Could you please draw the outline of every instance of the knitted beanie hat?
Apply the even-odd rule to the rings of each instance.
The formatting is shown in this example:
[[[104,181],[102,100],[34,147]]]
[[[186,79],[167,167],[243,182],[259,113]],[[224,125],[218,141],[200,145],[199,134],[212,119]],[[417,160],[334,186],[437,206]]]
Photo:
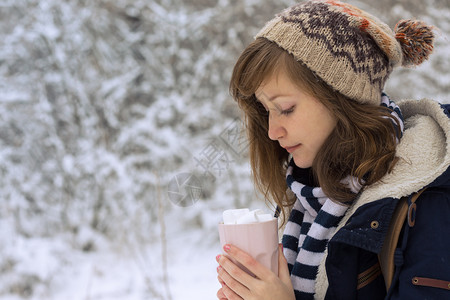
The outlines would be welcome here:
[[[395,26],[395,33],[384,23],[375,17],[349,4],[333,0],[312,0],[295,5],[283,11],[265,25],[255,38],[262,37],[274,42],[290,53],[329,85],[342,94],[361,103],[379,104],[384,84],[394,67],[401,65],[406,66],[418,65],[428,58],[433,49],[434,36],[432,27],[421,21],[413,20],[402,20]]]

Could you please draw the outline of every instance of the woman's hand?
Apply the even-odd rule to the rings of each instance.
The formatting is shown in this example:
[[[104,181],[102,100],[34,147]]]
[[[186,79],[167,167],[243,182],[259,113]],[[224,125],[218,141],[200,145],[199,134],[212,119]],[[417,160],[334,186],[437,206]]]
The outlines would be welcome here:
[[[222,284],[222,288],[218,291],[217,296],[220,299],[237,300],[235,299],[252,300],[262,300],[267,299],[271,300],[275,299],[280,300],[296,300],[290,278],[287,262],[283,254],[281,245],[279,246],[278,267],[279,277],[270,270],[258,262],[249,255],[235,246],[225,245],[224,249],[227,255],[231,257],[243,265],[256,276],[256,278],[251,276],[237,266],[229,259],[223,255],[218,255],[217,260],[219,264],[218,271],[218,281]]]

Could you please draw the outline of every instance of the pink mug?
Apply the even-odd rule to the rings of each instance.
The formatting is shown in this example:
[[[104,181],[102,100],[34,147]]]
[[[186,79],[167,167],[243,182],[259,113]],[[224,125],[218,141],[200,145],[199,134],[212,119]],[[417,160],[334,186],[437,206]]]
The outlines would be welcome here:
[[[278,275],[278,222],[275,217],[273,220],[256,223],[242,224],[219,224],[219,231],[220,243],[222,247],[226,244],[230,244],[235,246],[246,252],[273,272]],[[230,259],[238,266],[249,274],[255,277],[255,275],[242,265],[233,259]]]

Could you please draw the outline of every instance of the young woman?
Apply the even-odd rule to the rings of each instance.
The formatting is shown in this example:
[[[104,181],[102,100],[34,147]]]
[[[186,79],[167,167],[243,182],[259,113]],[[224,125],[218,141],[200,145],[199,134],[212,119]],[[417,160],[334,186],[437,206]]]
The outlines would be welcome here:
[[[278,276],[261,265],[246,253],[230,244],[224,247],[225,255],[218,255],[218,279],[222,286],[217,295],[219,299],[366,299],[450,299],[450,125],[448,107],[427,99],[402,101],[395,105],[383,91],[385,82],[394,67],[418,65],[427,58],[433,47],[433,29],[420,21],[404,20],[397,24],[394,32],[375,17],[353,6],[332,0],[302,2],[289,8],[268,22],[242,54],[235,65],[230,86],[231,93],[245,114],[250,147],[251,166],[257,187],[280,208],[282,221],[285,226],[280,251]],[[380,268],[378,255],[382,248],[399,199],[407,197],[411,203],[412,195],[426,188],[414,204],[410,203],[409,222],[405,223],[395,257],[396,273],[388,291]],[[233,257],[257,276],[252,277],[237,267],[227,256]]]

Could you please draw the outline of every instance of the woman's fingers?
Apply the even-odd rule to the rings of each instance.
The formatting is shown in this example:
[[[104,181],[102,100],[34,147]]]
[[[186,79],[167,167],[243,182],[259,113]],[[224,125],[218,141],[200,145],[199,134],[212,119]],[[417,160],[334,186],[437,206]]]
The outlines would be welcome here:
[[[216,258],[220,265],[217,270],[219,275],[218,279],[222,286],[217,295],[220,300],[222,296],[229,300],[256,299],[295,299],[295,297],[290,278],[288,265],[283,253],[281,244],[279,247],[279,254],[278,258],[279,266],[278,270],[279,276],[278,276],[258,262],[245,252],[234,246],[225,245],[224,249],[227,255],[218,255]],[[256,275],[256,278],[248,274],[239,267],[242,264],[251,272]]]
[[[247,253],[243,251],[237,247],[226,244],[223,248],[226,253],[231,257],[244,266],[258,278],[264,278],[267,273],[268,269],[260,263]],[[255,279],[249,275],[248,275],[251,279]],[[246,274],[248,273],[243,272]]]
[[[241,299],[236,297],[238,295],[244,297],[249,294],[249,290],[247,286],[249,284],[248,277],[253,278],[242,270],[237,266],[231,262],[228,258],[222,257],[219,260],[220,265],[217,269],[219,280],[222,284],[222,288],[223,292],[228,299]]]
[[[224,283],[221,289],[220,288],[221,292],[220,296],[224,298],[218,298],[221,300],[243,300],[243,297],[240,296],[234,291],[225,284]]]
[[[221,300],[228,300],[223,291],[223,288],[222,288],[218,290],[217,294],[216,294],[218,299]],[[223,283],[222,282],[224,281],[220,282],[222,283],[222,285],[223,287]],[[220,279],[220,278],[219,276],[219,281],[221,281]]]

